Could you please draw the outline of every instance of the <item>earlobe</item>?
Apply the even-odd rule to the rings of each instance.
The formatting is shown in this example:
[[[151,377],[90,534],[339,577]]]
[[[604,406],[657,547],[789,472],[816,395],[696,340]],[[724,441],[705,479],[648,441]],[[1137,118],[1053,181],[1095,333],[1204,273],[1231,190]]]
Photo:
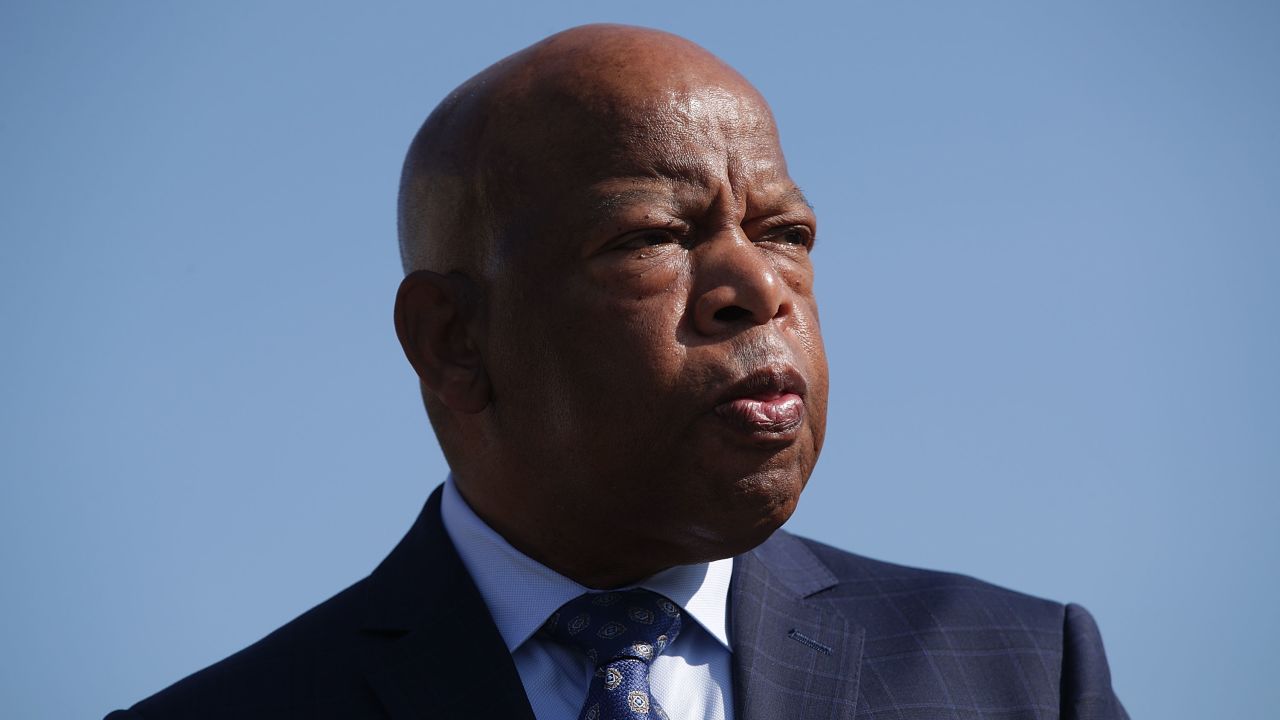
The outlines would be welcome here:
[[[399,288],[394,310],[396,332],[407,358],[425,387],[435,394],[445,406],[458,413],[478,413],[488,406],[490,390],[486,371],[474,337],[472,322],[476,314],[477,294],[471,280],[459,274],[444,275],[426,270],[418,270],[406,275]]]

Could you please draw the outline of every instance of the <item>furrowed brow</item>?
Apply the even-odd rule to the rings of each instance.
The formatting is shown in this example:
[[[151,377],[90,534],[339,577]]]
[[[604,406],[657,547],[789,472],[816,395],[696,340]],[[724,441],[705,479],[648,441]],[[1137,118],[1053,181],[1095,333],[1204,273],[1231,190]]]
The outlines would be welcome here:
[[[793,185],[786,188],[769,189],[753,200],[751,214],[754,218],[782,214],[793,214],[801,207],[806,208],[811,212],[816,212],[812,204],[798,186]]]
[[[816,210],[813,205],[798,186],[794,186],[782,194],[782,199],[787,202],[803,204],[811,210]]]
[[[601,222],[613,216],[619,209],[633,204],[650,203],[669,204],[671,199],[668,193],[646,188],[636,188],[605,194],[590,206],[589,211],[594,222]]]

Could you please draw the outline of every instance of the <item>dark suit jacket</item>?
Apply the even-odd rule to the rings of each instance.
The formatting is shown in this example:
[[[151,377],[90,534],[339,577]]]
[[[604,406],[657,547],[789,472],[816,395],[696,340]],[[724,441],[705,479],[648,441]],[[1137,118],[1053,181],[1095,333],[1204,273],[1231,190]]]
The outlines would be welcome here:
[[[736,559],[731,583],[729,623],[737,720],[805,718],[1095,719],[1128,718],[1113,692],[1100,635],[1088,611],[1015,593],[963,576],[902,567],[853,555],[780,531],[764,544]],[[534,718],[513,663],[479,594],[442,527],[437,490],[406,537],[372,574],[248,648],[107,719],[116,720],[187,718],[384,718],[398,720],[434,718]]]

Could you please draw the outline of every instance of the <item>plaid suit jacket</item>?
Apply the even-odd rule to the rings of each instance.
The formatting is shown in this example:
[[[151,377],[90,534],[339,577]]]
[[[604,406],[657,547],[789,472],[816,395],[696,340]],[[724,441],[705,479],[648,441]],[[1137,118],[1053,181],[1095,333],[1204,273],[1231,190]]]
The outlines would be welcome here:
[[[1113,692],[1098,631],[1087,611],[1022,595],[962,576],[901,567],[856,556],[780,531],[757,549],[736,558],[730,592],[730,625],[737,720],[786,718],[1071,720],[1128,718]],[[433,493],[413,528],[385,561],[369,576],[246,649],[122,711],[111,713],[106,720],[307,718],[417,720],[453,718],[534,719],[514,665],[481,598],[441,526],[438,491]],[[666,708],[677,719],[680,708]]]

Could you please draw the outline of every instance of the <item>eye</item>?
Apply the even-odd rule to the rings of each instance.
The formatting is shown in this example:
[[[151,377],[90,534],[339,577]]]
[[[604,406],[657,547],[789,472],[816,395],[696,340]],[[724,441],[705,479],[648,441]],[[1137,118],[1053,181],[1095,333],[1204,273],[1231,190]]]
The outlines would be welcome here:
[[[682,240],[674,231],[658,228],[651,228],[627,234],[622,237],[616,247],[620,249],[629,250],[642,249],[670,243],[678,243]]]
[[[794,245],[807,248],[813,246],[814,236],[812,231],[809,227],[802,225],[793,225],[774,229],[761,237],[760,241],[776,242],[789,245]]]

